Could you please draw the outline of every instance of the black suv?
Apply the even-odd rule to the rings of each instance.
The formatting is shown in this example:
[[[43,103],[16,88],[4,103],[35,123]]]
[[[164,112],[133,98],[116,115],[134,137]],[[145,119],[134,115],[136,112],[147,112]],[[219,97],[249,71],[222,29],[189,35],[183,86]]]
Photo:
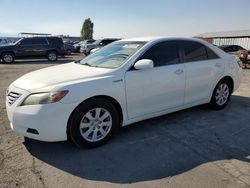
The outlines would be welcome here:
[[[50,61],[56,61],[59,55],[60,56],[64,56],[65,54],[65,47],[62,39],[58,37],[32,37],[30,38],[23,38],[10,45],[0,46],[0,57],[4,63],[11,63],[15,61],[15,59],[31,58],[38,57],[36,58],[45,57]]]

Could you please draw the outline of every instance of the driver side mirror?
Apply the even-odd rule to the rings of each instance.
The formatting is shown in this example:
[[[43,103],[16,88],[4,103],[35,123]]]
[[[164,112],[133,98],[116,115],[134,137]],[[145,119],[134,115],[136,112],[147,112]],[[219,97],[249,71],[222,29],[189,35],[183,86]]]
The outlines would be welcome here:
[[[144,59],[137,61],[134,66],[135,69],[137,70],[152,69],[154,66],[154,64],[152,60],[148,59]]]

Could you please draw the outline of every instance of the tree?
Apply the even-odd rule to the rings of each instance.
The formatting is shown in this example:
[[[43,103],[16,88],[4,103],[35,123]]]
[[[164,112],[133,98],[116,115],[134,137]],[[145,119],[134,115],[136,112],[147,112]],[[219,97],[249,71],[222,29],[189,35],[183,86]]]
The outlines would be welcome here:
[[[80,36],[82,40],[88,40],[93,39],[93,31],[94,23],[90,20],[92,19],[89,18],[85,19],[83,24],[82,27],[80,34],[81,34]]]

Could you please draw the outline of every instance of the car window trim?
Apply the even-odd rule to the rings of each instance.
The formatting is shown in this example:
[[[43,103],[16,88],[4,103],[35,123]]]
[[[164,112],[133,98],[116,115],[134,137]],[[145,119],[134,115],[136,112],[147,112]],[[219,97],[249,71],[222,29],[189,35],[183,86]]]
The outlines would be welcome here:
[[[208,61],[216,59],[220,59],[220,58],[217,53],[216,53],[210,48],[203,44],[199,42],[195,41],[182,40],[181,43],[180,47],[181,46],[182,57],[183,63],[191,63],[203,61]],[[186,61],[186,58],[184,50],[184,42],[190,42],[197,43],[201,45],[205,48],[206,54],[207,59],[200,60],[194,61]],[[214,53],[217,55],[217,58],[212,58],[210,59],[208,55],[208,51],[207,48],[208,48]]]
[[[47,39],[48,38],[43,39],[46,41],[46,44],[22,44],[22,40],[21,42],[21,46],[37,46],[40,45],[38,46],[43,45],[49,45],[49,43]],[[24,39],[25,40],[28,38]]]
[[[163,67],[168,66],[175,65],[183,63],[182,60],[181,55],[180,40],[163,40],[165,41],[160,41],[151,45],[140,54],[139,57],[137,57],[127,71],[138,71],[138,70],[134,68],[135,63],[139,60],[138,59],[142,58],[140,57],[142,56],[149,50],[154,46],[160,43],[165,42],[169,42],[173,41],[177,43],[178,53],[179,58],[179,62],[174,64],[165,65],[155,66],[152,68]]]

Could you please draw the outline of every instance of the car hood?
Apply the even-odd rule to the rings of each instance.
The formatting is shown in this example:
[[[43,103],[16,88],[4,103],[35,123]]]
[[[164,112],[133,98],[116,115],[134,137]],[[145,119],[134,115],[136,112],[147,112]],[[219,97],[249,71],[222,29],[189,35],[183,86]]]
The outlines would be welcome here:
[[[73,62],[74,63],[69,63],[50,67],[31,72],[21,77],[15,81],[13,83],[14,86],[19,88],[24,89],[30,92],[33,92],[40,89],[49,87],[54,86],[68,82],[76,81],[80,80],[82,81],[86,79],[96,78],[105,76],[113,70],[111,69],[100,68],[87,66],[85,65],[77,64]]]
[[[14,44],[2,44],[1,46],[0,44],[0,49],[11,48],[15,46]]]

